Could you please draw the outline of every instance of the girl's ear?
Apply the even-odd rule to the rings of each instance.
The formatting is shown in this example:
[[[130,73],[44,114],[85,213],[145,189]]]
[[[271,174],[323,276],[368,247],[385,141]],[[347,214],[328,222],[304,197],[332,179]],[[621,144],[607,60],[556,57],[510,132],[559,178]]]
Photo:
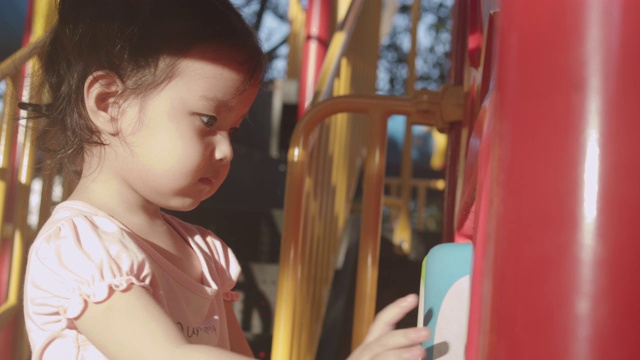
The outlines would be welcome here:
[[[103,133],[111,135],[117,135],[118,129],[117,115],[121,105],[119,95],[124,91],[124,85],[120,78],[112,72],[102,71],[93,72],[87,79],[84,88],[84,100],[88,115],[93,122]]]

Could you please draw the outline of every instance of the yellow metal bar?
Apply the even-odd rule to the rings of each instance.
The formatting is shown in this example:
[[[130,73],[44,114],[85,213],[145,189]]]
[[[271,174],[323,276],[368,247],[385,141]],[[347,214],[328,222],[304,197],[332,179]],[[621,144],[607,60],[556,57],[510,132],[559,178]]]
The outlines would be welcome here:
[[[30,189],[35,170],[36,156],[37,147],[36,143],[41,121],[25,118],[26,114],[22,112],[18,130],[18,141],[21,146],[18,149],[17,158],[19,162],[16,176],[17,180],[15,192],[16,196],[14,210],[15,215],[16,241],[29,241],[31,233],[27,223]],[[45,0],[36,0],[33,4],[33,21],[31,33],[31,43],[41,43],[45,37],[46,32],[53,24],[55,17],[55,4]],[[23,94],[23,101],[32,102],[41,102],[45,99],[42,90],[42,81],[39,77],[40,73],[40,65],[38,59],[34,57],[26,64]]]
[[[0,80],[7,78],[20,72],[21,68],[27,61],[40,52],[45,41],[44,37],[36,40],[23,47],[0,63]]]
[[[18,308],[20,303],[21,277],[22,275],[23,257],[25,249],[24,239],[20,236],[16,236],[13,243],[11,260],[9,286],[6,300],[0,307],[0,328],[3,328]]]
[[[425,231],[425,223],[424,218],[427,199],[427,186],[417,186],[417,217],[416,228],[421,231]]]
[[[352,339],[352,349],[358,347],[364,339],[375,315],[375,310],[377,291],[381,229],[382,199],[383,193],[386,157],[387,134],[386,121],[388,114],[377,112],[372,112],[369,134],[369,140],[364,170],[362,214],[360,230],[360,240],[358,250],[358,262],[356,280],[354,315]]]
[[[359,16],[365,1],[363,0],[351,0],[350,6],[344,18],[339,21],[336,30],[333,35],[325,56],[325,60],[323,64],[318,77],[311,105],[328,98],[331,92],[333,79],[336,77],[342,58],[349,44]]]
[[[400,198],[392,196],[386,196],[383,198],[383,202],[384,206],[392,207],[396,207],[398,208],[402,205],[402,201]]]
[[[17,112],[17,89],[20,87],[18,74],[6,78],[6,86],[3,104],[3,109],[0,127],[0,218],[0,244],[4,236],[4,231],[11,231],[7,229],[3,220],[6,203],[7,187],[10,174],[10,160],[11,150],[13,146],[13,132],[15,125],[15,119]]]
[[[317,267],[317,246],[319,242],[319,216],[322,200],[320,194],[318,176],[321,172],[320,168],[323,157],[319,157],[318,153],[323,151],[323,145],[326,138],[326,134],[321,128],[327,124],[323,124],[317,131],[316,147],[312,151],[314,161],[310,162],[310,186],[309,190],[310,205],[308,209],[308,220],[305,226],[305,241],[302,245],[304,261],[308,265],[301,269],[301,282],[298,287],[299,289],[299,297],[309,301],[308,306],[304,307],[297,307],[295,316],[298,320],[298,325],[293,337],[292,342],[294,358],[301,359],[309,358],[306,355],[309,350],[309,326],[305,326],[310,323],[312,316],[309,310],[312,306],[311,302],[314,300],[314,293],[317,282],[304,281],[310,277],[311,270],[320,271]]]
[[[13,142],[13,129],[15,125],[14,119],[16,114],[17,106],[17,101],[16,96],[17,92],[18,76],[14,74],[6,79],[6,89],[3,104],[2,120],[0,138],[0,154],[2,157],[0,161],[0,176],[0,244],[4,238],[4,230],[8,233],[12,233],[12,228],[2,221],[6,204],[7,186],[9,181],[10,171],[10,153]],[[14,313],[18,304],[19,292],[19,286],[15,286],[20,282],[20,274],[22,263],[20,260],[23,253],[20,247],[12,243],[12,249],[11,262],[6,300],[0,306],[0,329],[4,327]]]
[[[406,121],[404,141],[402,155],[401,166],[400,196],[402,204],[400,208],[399,215],[392,236],[392,241],[395,246],[401,253],[409,254],[411,245],[411,226],[409,204],[411,193],[410,180],[411,182],[413,166],[411,157],[412,147],[412,120],[409,116]]]
[[[415,188],[424,187],[428,189],[440,190],[444,190],[445,182],[443,179],[417,179],[415,178],[410,181],[411,187]],[[385,183],[389,186],[399,186],[400,178],[396,177],[385,177]]]
[[[411,194],[411,188],[410,183],[413,171],[413,165],[411,156],[413,144],[412,126],[416,120],[412,117],[408,117],[406,121],[401,163],[401,194],[402,204],[393,234],[392,238],[392,242],[401,253],[407,254],[410,252],[412,235],[409,205]],[[405,92],[408,96],[412,96],[415,92],[415,84],[416,78],[415,63],[417,52],[417,26],[419,21],[421,6],[421,1],[414,1],[411,10],[411,48],[407,59],[408,65],[408,75]]]
[[[297,79],[300,73],[302,52],[305,34],[306,13],[299,0],[289,0],[288,17],[291,30],[288,38],[289,52],[287,59],[287,79]]]
[[[334,234],[337,224],[336,218],[333,209],[334,205],[337,200],[336,195],[335,183],[332,180],[332,174],[331,170],[336,159],[333,153],[337,143],[335,120],[333,120],[327,124],[328,126],[326,145],[326,149],[323,156],[321,180],[323,185],[321,194],[320,221],[318,225],[320,232],[318,248],[318,269],[320,272],[316,286],[316,290],[312,299],[314,308],[319,310],[310,312],[314,314],[313,321],[319,326],[310,326],[311,333],[309,338],[310,342],[308,358],[315,358],[317,351],[317,341],[320,337],[326,302],[330,285],[330,279],[332,279],[335,268],[331,262],[332,252],[331,253],[332,243],[338,242],[338,237]]]
[[[371,96],[349,96],[332,98],[316,105],[307,112],[300,121],[292,136],[288,155],[289,163],[287,175],[287,187],[285,197],[285,210],[281,251],[276,310],[274,322],[273,359],[297,359],[298,353],[293,351],[295,333],[304,325],[297,323],[301,318],[295,315],[303,311],[309,311],[307,299],[301,298],[300,288],[306,279],[302,276],[310,272],[305,261],[305,240],[302,235],[303,225],[301,218],[308,199],[305,195],[305,184],[307,184],[307,168],[313,133],[322,121],[332,115],[345,112],[368,114],[373,113],[381,114],[378,121],[386,123],[387,116],[391,114],[401,114],[410,115],[419,112],[426,116],[430,115],[423,112],[424,106],[419,99],[369,95]],[[373,227],[380,226],[380,218],[376,224],[368,224]],[[366,304],[358,305],[371,306]]]
[[[301,227],[301,237],[299,245],[300,255],[303,263],[308,264],[309,260],[309,243],[313,235],[310,224],[313,224],[313,216],[317,204],[312,192],[313,188],[313,176],[314,172],[313,161],[306,165],[305,188],[303,196],[307,205],[301,209],[300,217]],[[291,327],[293,327],[289,341],[291,342],[291,358],[295,359],[299,358],[301,350],[303,337],[302,330],[305,323],[302,318],[304,309],[300,307],[292,307],[294,321]],[[305,279],[308,277],[308,268],[304,267],[298,269],[296,276],[298,280],[297,285],[289,295],[296,299],[304,299],[308,297],[308,289],[310,285]],[[315,149],[310,149],[309,154],[311,158],[314,158],[313,153]]]
[[[15,197],[14,206],[15,230],[13,237],[10,282],[7,300],[0,312],[0,327],[4,327],[5,323],[11,316],[4,314],[13,311],[20,314],[21,310],[19,303],[23,281],[27,247],[32,235],[26,221],[28,212],[30,186],[33,175],[36,157],[36,149],[35,142],[39,123],[31,120],[21,119],[19,123],[17,140],[19,145],[16,156],[18,164],[15,184],[16,188],[12,189]],[[54,22],[55,16],[55,3],[47,0],[34,0],[33,7],[30,42],[34,47],[19,54],[4,70],[8,73],[15,72],[15,67],[24,59],[32,57],[33,53],[27,56],[29,51],[37,51],[41,45],[46,32]],[[39,63],[33,58],[26,63],[23,96],[23,101],[37,102],[42,100],[41,84],[39,78],[32,74],[39,74]],[[22,316],[15,316],[16,320],[12,329],[14,335],[13,350],[9,356],[16,358],[24,357],[26,337]]]
[[[312,291],[309,300],[309,307],[303,312],[310,316],[305,318],[310,322],[306,322],[304,349],[299,359],[314,359],[317,351],[317,343],[314,339],[319,339],[323,314],[322,308],[324,304],[324,292],[327,286],[326,282],[333,270],[328,265],[329,252],[327,247],[333,239],[329,232],[331,226],[334,222],[331,216],[330,204],[334,199],[334,192],[331,185],[330,168],[333,160],[330,155],[334,128],[331,123],[324,122],[318,155],[315,161],[318,165],[316,177],[318,182],[315,195],[318,202],[318,215],[315,223],[316,233],[312,266],[311,271],[317,272],[312,281]],[[317,326],[307,326],[310,324],[317,324]]]

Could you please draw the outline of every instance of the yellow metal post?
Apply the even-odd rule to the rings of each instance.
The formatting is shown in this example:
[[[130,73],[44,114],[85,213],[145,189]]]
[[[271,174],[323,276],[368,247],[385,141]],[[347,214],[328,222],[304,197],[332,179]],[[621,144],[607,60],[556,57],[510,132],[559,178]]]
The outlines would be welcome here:
[[[412,235],[409,205],[411,198],[412,190],[410,186],[413,170],[413,165],[411,156],[413,144],[412,131],[412,127],[416,119],[412,117],[407,117],[406,122],[401,163],[401,203],[397,220],[394,230],[392,239],[393,243],[400,252],[407,254],[410,252]],[[415,0],[412,5],[411,12],[411,48],[407,59],[408,65],[408,77],[406,83],[405,90],[406,96],[412,96],[415,92],[416,73],[415,70],[415,62],[417,54],[417,27],[420,16],[421,6],[421,1]]]
[[[362,215],[361,223],[355,298],[353,331],[352,338],[352,350],[361,344],[375,315],[375,310],[377,290],[381,228],[382,203],[386,160],[387,130],[387,123],[386,118],[389,114],[377,112],[370,115],[371,119],[368,138],[368,146],[364,169]]]

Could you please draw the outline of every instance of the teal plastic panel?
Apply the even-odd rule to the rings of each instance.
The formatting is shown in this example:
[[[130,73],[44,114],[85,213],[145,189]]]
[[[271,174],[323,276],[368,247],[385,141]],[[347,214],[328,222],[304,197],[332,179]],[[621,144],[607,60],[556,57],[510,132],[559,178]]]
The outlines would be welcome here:
[[[423,344],[428,353],[427,360],[463,360],[466,341],[469,308],[470,286],[470,278],[473,254],[473,244],[448,243],[436,246],[428,253],[423,262],[421,283],[418,325],[430,327],[432,334],[431,338]]]

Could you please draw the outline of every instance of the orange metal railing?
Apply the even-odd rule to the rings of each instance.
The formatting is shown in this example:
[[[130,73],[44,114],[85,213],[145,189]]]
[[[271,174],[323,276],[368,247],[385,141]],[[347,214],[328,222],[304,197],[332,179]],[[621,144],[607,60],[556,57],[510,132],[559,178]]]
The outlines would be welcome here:
[[[351,204],[362,162],[362,154],[366,145],[362,136],[357,136],[367,131],[362,119],[345,120],[352,115],[339,114],[320,127],[313,136],[315,144],[308,156],[310,160],[304,195],[306,204],[303,213],[295,214],[302,220],[303,236],[311,246],[304,255],[304,262],[313,265],[300,277],[309,279],[301,290],[309,301],[306,308],[291,309],[295,313],[296,323],[287,324],[289,333],[298,334],[300,339],[319,338],[319,326],[311,327],[307,324],[321,324],[327,305],[328,295],[333,276],[340,239],[350,213]],[[314,94],[314,103],[332,95],[374,92],[375,86],[371,69],[374,65],[377,51],[377,39],[365,35],[363,30],[369,30],[378,23],[379,4],[371,4],[365,9],[363,0],[349,1],[334,1],[336,16],[336,29],[329,45]],[[314,354],[314,342],[290,340],[292,354]],[[368,63],[364,74],[361,67],[355,68],[354,63],[361,63]],[[356,39],[353,46],[348,46],[352,38]]]
[[[374,317],[379,253],[387,136],[385,123],[390,114],[402,114],[424,118],[424,123],[445,128],[449,122],[462,120],[461,92],[459,88],[446,87],[440,92],[419,91],[414,98],[378,96],[349,96],[333,98],[320,103],[308,111],[298,125],[291,139],[285,206],[286,211],[284,221],[279,283],[275,323],[273,357],[279,359],[305,359],[314,357],[320,330],[308,331],[312,324],[301,324],[302,313],[316,311],[308,305],[314,301],[307,290],[308,284],[313,284],[314,271],[319,270],[314,262],[309,262],[316,238],[305,238],[304,219],[293,214],[302,214],[308,205],[305,194],[309,185],[309,155],[312,150],[314,133],[326,118],[339,113],[355,113],[366,114],[369,119],[368,141],[364,167],[363,199],[356,292],[353,337],[353,343],[359,345]]]
[[[311,267],[302,269],[301,278],[307,279],[298,289],[308,301],[305,308],[295,308],[283,310],[277,304],[276,315],[284,310],[294,313],[295,323],[276,322],[277,333],[282,333],[284,325],[286,334],[297,334],[295,339],[285,339],[284,342],[290,344],[289,354],[307,354],[303,358],[314,357],[331,285],[341,238],[351,211],[351,206],[366,147],[366,122],[349,114],[337,114],[319,127],[312,136],[313,145],[307,155],[308,164],[303,195],[305,206],[302,212],[294,215],[301,222],[302,236],[309,245],[302,258]],[[378,49],[378,39],[369,35],[379,24],[380,4],[374,3],[364,6],[364,1],[335,0],[336,27],[320,72],[313,98],[317,102],[333,95],[360,93],[372,94],[375,90],[375,78],[370,75],[375,72],[375,61]],[[277,345],[273,358],[280,358],[278,347]],[[316,341],[300,341],[296,339],[316,339]]]

